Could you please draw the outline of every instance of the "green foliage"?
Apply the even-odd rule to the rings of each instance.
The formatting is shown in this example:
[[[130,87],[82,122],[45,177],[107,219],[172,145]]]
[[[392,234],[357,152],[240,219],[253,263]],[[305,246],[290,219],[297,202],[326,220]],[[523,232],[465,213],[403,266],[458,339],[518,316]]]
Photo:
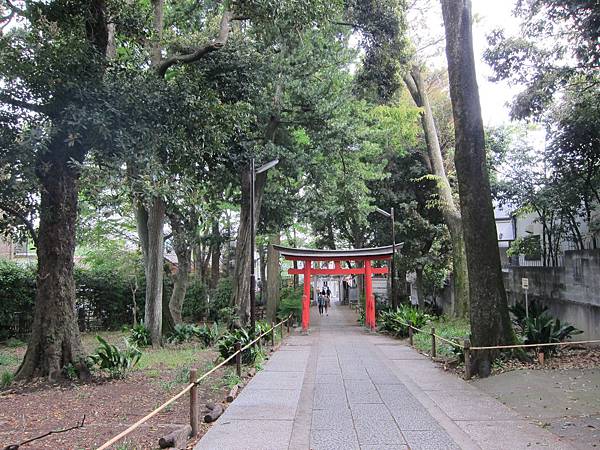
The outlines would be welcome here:
[[[20,328],[26,328],[33,319],[33,307],[35,300],[35,268],[32,266],[22,266],[12,262],[6,261],[0,261],[0,340],[6,339],[12,336]]]
[[[435,327],[436,335],[440,336],[458,343],[462,344],[465,337],[469,336],[470,332],[470,325],[468,319],[451,319],[445,316],[441,316],[428,325]],[[464,361],[464,355],[463,351],[460,347],[456,347],[446,343],[438,339],[436,343],[437,352],[439,356],[455,357],[460,361]],[[431,350],[431,335],[428,333],[418,333],[414,335],[414,344],[416,348],[427,352]]]
[[[218,325],[215,323],[211,326],[206,325],[198,327],[196,331],[196,335],[201,341],[206,348],[210,347],[214,345],[217,341],[219,337],[220,333]]]
[[[168,338],[168,342],[174,344],[178,344],[188,342],[197,337],[200,331],[200,327],[190,324],[183,323],[183,324],[176,324],[172,333]]]
[[[89,361],[100,369],[108,372],[112,378],[118,378],[122,377],[131,369],[136,366],[142,356],[142,352],[136,347],[125,341],[126,347],[123,351],[108,342],[100,336],[95,336],[100,344],[96,349],[95,354],[89,356]]]
[[[226,333],[221,336],[218,341],[218,349],[222,358],[227,358],[235,353],[235,343],[240,342],[242,348],[251,342],[254,338],[245,329],[241,328]],[[250,346],[249,348],[242,352],[242,362],[245,364],[249,364],[253,363],[257,355],[257,351],[256,346]]]
[[[182,314],[184,318],[194,321],[199,321],[206,317],[208,310],[208,305],[207,300],[208,296],[207,287],[205,283],[195,277],[190,280],[186,293],[185,300],[183,304]]]
[[[541,258],[541,248],[539,236],[528,236],[524,237],[519,237],[514,240],[511,244],[509,248],[506,252],[508,256],[513,256],[524,255],[530,258],[537,259]]]
[[[144,347],[151,344],[150,332],[143,322],[131,328],[129,337],[127,339],[131,344],[137,347]]]
[[[531,344],[554,343],[560,342],[571,339],[572,336],[584,332],[571,325],[567,324],[561,324],[560,320],[552,317],[546,313],[544,313],[536,317],[531,317],[525,321],[525,327],[523,337],[525,344]],[[545,352],[552,353],[557,350],[555,346],[548,346],[541,349]]]
[[[525,331],[527,326],[527,321],[526,310],[524,302],[518,302],[513,306],[509,307],[509,311],[513,316],[513,322],[518,328],[522,335]],[[545,313],[549,308],[540,302],[534,299],[528,302],[528,311],[530,319],[539,317]]]
[[[220,278],[216,289],[211,292],[209,308],[209,320],[223,323],[227,325],[236,317],[235,310],[231,305],[231,301],[233,293],[233,280],[229,277]]]
[[[5,388],[9,387],[12,383],[14,379],[14,375],[13,373],[8,371],[4,371],[0,376],[0,388],[4,389]]]
[[[509,309],[513,316],[513,323],[514,323],[525,344],[553,343],[571,339],[573,335],[580,334],[584,332],[571,325],[567,324],[561,324],[560,320],[551,316],[548,311],[548,307],[535,300],[531,300],[528,306],[529,317],[526,316],[526,311],[524,303],[517,303]],[[557,349],[553,346],[549,346],[541,350],[551,354]]]
[[[427,324],[432,317],[418,309],[408,305],[403,304],[394,311],[382,311],[379,315],[379,329],[396,336],[403,337],[408,336],[408,328],[405,324],[411,323],[415,328],[421,328]]]
[[[280,298],[280,302],[278,308],[277,317],[280,319],[284,319],[292,315],[292,323],[299,321],[302,313],[302,296],[303,294],[302,287],[298,287],[295,289],[292,287],[286,287],[281,289]]]

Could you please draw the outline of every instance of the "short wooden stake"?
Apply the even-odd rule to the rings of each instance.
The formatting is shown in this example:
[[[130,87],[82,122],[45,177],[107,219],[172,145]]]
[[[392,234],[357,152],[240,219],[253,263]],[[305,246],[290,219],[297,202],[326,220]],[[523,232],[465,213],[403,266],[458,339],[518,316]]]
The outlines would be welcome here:
[[[235,351],[237,352],[235,357],[236,367],[236,372],[238,377],[241,377],[241,344],[239,341],[235,343]]]
[[[544,363],[545,355],[543,351],[539,351],[541,352],[538,352],[538,361],[540,365],[544,365]]]
[[[436,344],[435,333],[435,329],[433,326],[431,329],[432,348],[431,354],[432,358],[435,358],[436,356]]]
[[[408,329],[409,345],[412,346],[413,346],[413,330],[412,326],[409,321]]]
[[[286,324],[288,336],[290,333],[290,319],[289,316],[286,320]]]
[[[283,323],[280,323],[280,336],[281,340],[283,340],[284,334],[284,330]]]
[[[465,380],[470,380],[471,378],[471,343],[469,338],[465,338],[463,343],[464,347],[464,354],[465,376]]]
[[[190,417],[191,433],[191,437],[197,436],[198,432],[198,392],[197,385],[195,384],[197,377],[197,369],[191,369],[189,374],[190,378],[190,383],[194,383],[194,385],[190,391]]]
[[[275,338],[275,326],[274,322],[271,322],[271,347],[274,348]]]

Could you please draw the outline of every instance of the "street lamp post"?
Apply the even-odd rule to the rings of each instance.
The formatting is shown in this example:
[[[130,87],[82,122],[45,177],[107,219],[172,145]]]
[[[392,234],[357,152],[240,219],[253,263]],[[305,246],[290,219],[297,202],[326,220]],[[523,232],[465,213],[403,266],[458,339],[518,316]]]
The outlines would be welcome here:
[[[390,267],[391,275],[391,292],[392,306],[396,306],[396,297],[395,274],[395,224],[394,209],[392,206],[389,212],[376,207],[376,211],[381,214],[391,219],[391,225],[392,247],[392,255]]]
[[[256,175],[265,172],[279,163],[279,159],[276,159],[255,169],[255,161],[252,157],[251,164],[251,186],[250,201],[251,205],[250,210],[250,280],[250,323],[252,332],[255,332],[256,316],[256,282],[254,262],[255,244],[255,187]]]

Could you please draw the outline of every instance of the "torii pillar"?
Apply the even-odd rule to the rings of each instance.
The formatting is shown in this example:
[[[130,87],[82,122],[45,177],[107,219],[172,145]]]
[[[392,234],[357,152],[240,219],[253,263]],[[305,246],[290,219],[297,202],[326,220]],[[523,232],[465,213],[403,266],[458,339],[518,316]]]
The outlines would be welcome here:
[[[304,260],[303,263],[304,265],[303,270],[304,282],[303,286],[304,288],[302,302],[302,329],[305,333],[308,331],[310,314],[310,305],[311,283],[311,269],[312,261],[308,260]]]

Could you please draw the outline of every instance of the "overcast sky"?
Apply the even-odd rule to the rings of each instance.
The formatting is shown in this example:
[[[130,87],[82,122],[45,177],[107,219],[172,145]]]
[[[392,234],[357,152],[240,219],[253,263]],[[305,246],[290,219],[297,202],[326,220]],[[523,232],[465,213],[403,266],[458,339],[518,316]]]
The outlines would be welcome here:
[[[472,0],[474,17],[477,19],[473,26],[475,60],[477,61],[477,72],[483,117],[485,125],[497,125],[509,122],[508,108],[506,104],[520,91],[518,87],[511,87],[504,83],[493,83],[487,80],[492,73],[490,68],[483,60],[482,56],[487,44],[486,36],[491,30],[501,27],[512,33],[518,31],[518,23],[511,13],[514,6],[515,0]]]

